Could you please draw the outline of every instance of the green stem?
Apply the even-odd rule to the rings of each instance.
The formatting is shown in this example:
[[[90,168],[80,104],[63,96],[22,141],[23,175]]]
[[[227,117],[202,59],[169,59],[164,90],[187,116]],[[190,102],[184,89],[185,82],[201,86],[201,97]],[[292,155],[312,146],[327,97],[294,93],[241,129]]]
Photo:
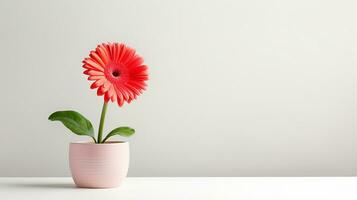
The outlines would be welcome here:
[[[104,125],[106,110],[107,112],[107,104],[105,101],[103,104],[101,115],[99,127],[98,132],[98,136],[97,143],[102,143],[102,134]]]
[[[102,143],[105,143],[106,141],[109,137],[108,138],[109,134],[103,139]]]

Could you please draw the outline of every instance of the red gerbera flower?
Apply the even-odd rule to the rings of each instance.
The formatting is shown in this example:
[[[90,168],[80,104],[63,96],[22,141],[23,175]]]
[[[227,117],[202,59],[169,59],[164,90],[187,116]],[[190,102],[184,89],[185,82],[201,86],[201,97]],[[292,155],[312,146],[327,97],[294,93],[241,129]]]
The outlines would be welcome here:
[[[113,102],[117,101],[118,105],[121,107],[125,100],[128,104],[145,90],[146,84],[145,82],[148,80],[148,70],[147,66],[143,64],[143,58],[136,54],[135,50],[123,44],[117,43],[110,43],[97,45],[97,48],[93,51],[91,51],[89,57],[83,60],[83,68],[85,68],[84,74],[89,75],[88,80],[92,80],[94,81],[90,87],[93,89],[97,88],[97,95],[100,96],[104,95],[104,101],[107,102],[110,100]]]

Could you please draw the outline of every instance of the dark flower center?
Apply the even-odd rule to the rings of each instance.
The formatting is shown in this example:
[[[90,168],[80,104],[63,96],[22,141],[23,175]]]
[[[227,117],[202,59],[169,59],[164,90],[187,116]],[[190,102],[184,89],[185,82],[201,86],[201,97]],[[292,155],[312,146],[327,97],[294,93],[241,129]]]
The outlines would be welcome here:
[[[115,77],[119,77],[121,73],[119,73],[121,72],[116,70],[112,72],[112,75]]]

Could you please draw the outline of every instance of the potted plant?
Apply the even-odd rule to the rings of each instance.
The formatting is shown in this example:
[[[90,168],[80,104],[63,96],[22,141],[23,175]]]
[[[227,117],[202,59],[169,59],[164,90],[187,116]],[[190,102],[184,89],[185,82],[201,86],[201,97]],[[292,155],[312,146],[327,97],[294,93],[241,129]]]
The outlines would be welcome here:
[[[89,142],[74,142],[69,144],[69,163],[72,176],[75,183],[78,187],[95,188],[109,188],[119,186],[127,174],[129,162],[129,144],[125,141],[110,141],[111,137],[117,135],[128,137],[135,133],[135,129],[125,126],[116,128],[107,134],[103,134],[103,129],[107,107],[109,102],[116,102],[120,108],[125,102],[129,103],[140,95],[146,87],[146,82],[148,79],[148,70],[147,66],[143,64],[143,58],[136,53],[135,50],[123,44],[117,43],[105,43],[98,45],[96,49],[90,52],[89,56],[83,60],[84,75],[88,75],[88,80],[93,81],[90,87],[92,89],[97,89],[97,95],[104,97],[97,137],[95,136],[93,126],[89,120],[79,113],[71,110],[54,112],[49,116],[49,120],[54,121],[59,121],[70,130],[77,135],[82,135],[91,137],[93,141]]]

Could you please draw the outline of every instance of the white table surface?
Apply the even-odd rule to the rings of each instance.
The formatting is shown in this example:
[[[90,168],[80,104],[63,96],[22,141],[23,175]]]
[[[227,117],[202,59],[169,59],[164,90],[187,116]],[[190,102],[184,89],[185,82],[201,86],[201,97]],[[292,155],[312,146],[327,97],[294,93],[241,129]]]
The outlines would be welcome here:
[[[267,177],[194,177],[168,178],[158,177],[156,178],[127,178],[121,187],[113,189],[88,189],[76,188],[71,178],[0,178],[0,200],[58,200],[108,200],[106,199],[131,200],[168,200],[205,199],[203,200],[216,199],[222,200],[233,199],[255,200],[257,199],[286,200],[290,199],[297,200],[328,200],[332,199],[337,200],[357,200],[357,178],[353,177]]]

